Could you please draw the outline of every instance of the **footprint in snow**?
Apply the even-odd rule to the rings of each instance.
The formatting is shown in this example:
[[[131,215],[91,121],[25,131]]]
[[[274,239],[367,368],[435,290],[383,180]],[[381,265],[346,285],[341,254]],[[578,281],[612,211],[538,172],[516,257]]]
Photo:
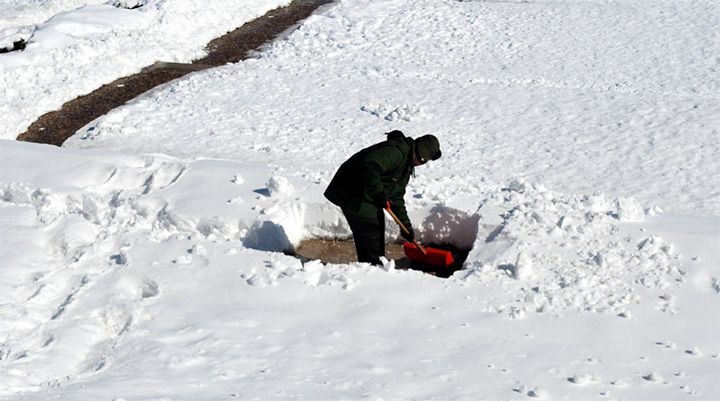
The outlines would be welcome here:
[[[643,379],[649,382],[658,383],[667,383],[665,380],[659,373],[655,372],[651,372],[647,374],[642,376]]]
[[[548,393],[544,389],[537,387],[528,390],[526,386],[522,384],[512,389],[515,392],[520,393],[525,395],[531,398],[542,399],[547,397]]]
[[[540,388],[535,388],[528,391],[527,394],[528,397],[541,399],[545,398],[549,395],[548,394],[544,389]]]
[[[578,385],[584,385],[597,382],[599,381],[599,376],[595,372],[591,373],[586,373],[572,376],[567,378],[568,382]]]
[[[159,293],[159,285],[153,280],[149,279],[145,279],[142,284],[141,291],[141,295],[142,299],[151,298],[157,296]]]
[[[675,349],[676,347],[676,343],[672,341],[667,340],[665,341],[660,341],[656,342],[656,345],[661,346],[667,349]]]

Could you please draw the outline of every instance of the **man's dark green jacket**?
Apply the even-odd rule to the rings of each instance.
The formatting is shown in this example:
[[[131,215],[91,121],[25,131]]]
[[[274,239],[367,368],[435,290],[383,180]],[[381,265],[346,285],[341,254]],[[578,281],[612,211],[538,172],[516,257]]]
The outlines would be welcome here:
[[[387,140],[363,149],[355,154],[342,164],[330,183],[324,194],[327,199],[347,211],[363,217],[375,218],[379,212],[378,197],[383,193],[392,203],[392,209],[401,221],[409,228],[411,224],[406,211],[404,199],[406,188],[413,170],[414,139],[405,136],[399,131],[389,132]]]

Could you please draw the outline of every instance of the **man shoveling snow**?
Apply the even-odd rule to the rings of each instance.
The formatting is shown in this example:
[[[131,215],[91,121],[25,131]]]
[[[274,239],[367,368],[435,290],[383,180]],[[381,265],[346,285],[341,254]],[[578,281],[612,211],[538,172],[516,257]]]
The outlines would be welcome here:
[[[380,257],[385,255],[385,245],[384,241],[385,223],[383,209],[391,205],[401,224],[405,229],[400,231],[403,238],[410,242],[414,241],[414,231],[406,211],[404,197],[407,185],[415,167],[440,158],[441,153],[438,139],[432,135],[427,135],[414,139],[406,136],[398,129],[386,134],[387,140],[363,149],[352,156],[340,166],[324,194],[327,199],[341,207],[351,229],[355,243],[358,261],[381,265]]]

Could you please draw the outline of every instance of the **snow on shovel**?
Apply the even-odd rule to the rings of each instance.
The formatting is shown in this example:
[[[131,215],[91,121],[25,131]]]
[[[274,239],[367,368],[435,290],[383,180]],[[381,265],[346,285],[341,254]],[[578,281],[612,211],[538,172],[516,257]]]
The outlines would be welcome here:
[[[412,261],[425,265],[441,267],[449,267],[454,261],[454,259],[451,252],[430,247],[423,247],[417,240],[413,240],[413,242],[404,242],[403,247],[406,256]],[[389,201],[384,210],[388,213],[399,226],[404,233],[409,234],[409,231],[394,213],[391,209]]]

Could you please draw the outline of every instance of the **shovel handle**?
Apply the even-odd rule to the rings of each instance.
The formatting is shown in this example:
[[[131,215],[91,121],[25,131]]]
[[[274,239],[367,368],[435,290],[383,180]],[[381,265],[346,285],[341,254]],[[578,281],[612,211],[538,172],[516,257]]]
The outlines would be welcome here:
[[[408,234],[410,233],[408,229],[406,227],[395,214],[391,209],[389,201],[386,206],[385,211],[392,217],[394,221],[398,224],[402,231]],[[417,240],[413,240],[413,242],[422,253],[423,255],[427,255],[427,251],[425,249]]]

